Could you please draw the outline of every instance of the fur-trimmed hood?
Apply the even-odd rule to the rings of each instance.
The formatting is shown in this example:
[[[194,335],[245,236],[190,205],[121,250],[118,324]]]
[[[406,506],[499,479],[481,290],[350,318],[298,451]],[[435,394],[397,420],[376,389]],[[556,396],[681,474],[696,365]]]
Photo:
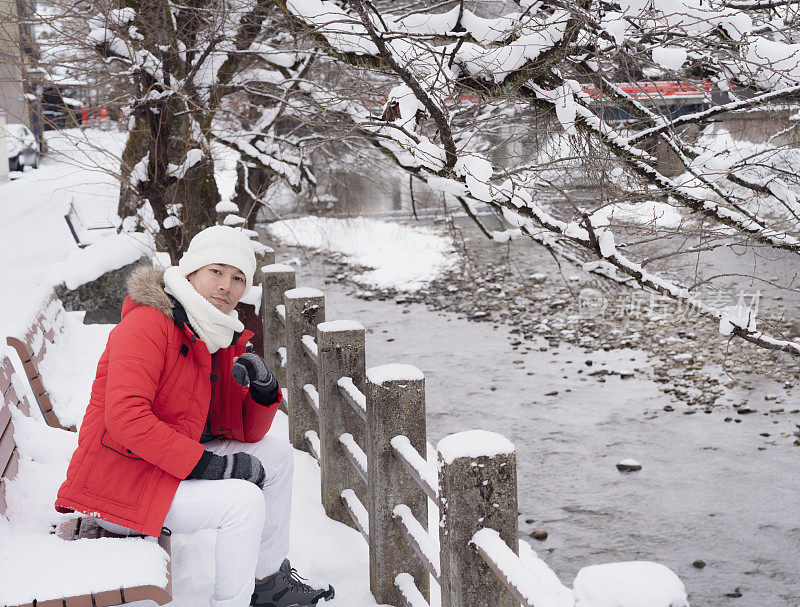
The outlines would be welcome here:
[[[164,290],[164,270],[150,266],[140,266],[133,270],[127,281],[128,296],[136,303],[153,307],[169,318],[173,319],[173,309],[174,305]]]

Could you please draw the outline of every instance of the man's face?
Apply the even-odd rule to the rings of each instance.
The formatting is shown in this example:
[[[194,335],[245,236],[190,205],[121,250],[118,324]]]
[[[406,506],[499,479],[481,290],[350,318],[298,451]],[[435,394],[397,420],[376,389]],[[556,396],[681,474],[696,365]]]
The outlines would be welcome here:
[[[219,310],[227,314],[231,312],[238,303],[244,293],[246,285],[246,279],[244,273],[236,267],[225,264],[215,264],[205,265],[187,276],[188,280],[201,295]]]

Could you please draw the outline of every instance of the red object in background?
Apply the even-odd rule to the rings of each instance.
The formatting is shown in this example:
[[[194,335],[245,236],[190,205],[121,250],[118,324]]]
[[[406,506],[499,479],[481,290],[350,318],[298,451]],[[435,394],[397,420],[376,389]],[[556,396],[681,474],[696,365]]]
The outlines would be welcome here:
[[[98,122],[103,123],[107,122],[109,114],[108,106],[104,106],[92,108],[88,108],[87,106],[82,106],[81,115],[81,127],[97,125]]]
[[[252,304],[240,303],[235,308],[238,314],[240,321],[244,324],[245,328],[254,334],[250,341],[253,347],[253,351],[263,358],[265,349],[263,333],[263,326],[261,316],[255,312],[255,308]]]
[[[712,84],[706,81],[693,82],[685,81],[647,81],[649,82],[617,83],[618,87],[626,93],[639,100],[657,100],[661,99],[668,100],[680,98],[701,98],[712,89]],[[580,86],[584,92],[594,99],[608,99],[608,96],[603,93],[590,83]]]

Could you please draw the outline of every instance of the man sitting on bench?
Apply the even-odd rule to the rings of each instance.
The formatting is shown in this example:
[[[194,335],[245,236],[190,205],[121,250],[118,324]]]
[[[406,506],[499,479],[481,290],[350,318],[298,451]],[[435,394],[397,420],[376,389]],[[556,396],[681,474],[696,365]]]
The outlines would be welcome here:
[[[96,518],[102,527],[114,533],[158,536],[163,532],[189,533],[208,528],[218,529],[215,552],[216,576],[211,607],[284,607],[310,605],[333,596],[333,588],[315,589],[303,583],[287,559],[294,455],[288,441],[266,435],[281,401],[281,392],[273,374],[259,356],[244,351],[251,333],[245,330],[234,309],[252,283],[256,262],[251,242],[240,230],[216,225],[195,235],[178,265],[161,272],[154,268],[137,269],[130,277],[120,323],[112,330],[99,362],[89,404],[80,427],[79,440],[55,503],[58,512],[78,511]]]

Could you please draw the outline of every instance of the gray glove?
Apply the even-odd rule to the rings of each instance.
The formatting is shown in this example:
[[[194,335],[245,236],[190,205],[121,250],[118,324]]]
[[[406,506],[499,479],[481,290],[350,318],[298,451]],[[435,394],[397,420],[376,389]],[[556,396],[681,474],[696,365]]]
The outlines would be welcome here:
[[[261,357],[253,353],[246,353],[238,357],[232,368],[232,374],[235,381],[242,387],[249,387],[252,398],[259,404],[266,406],[276,402],[279,397],[279,388],[277,380],[274,375],[269,369]]]
[[[223,456],[219,456],[205,449],[198,462],[186,478],[191,479],[218,480],[232,478],[250,481],[263,489],[265,482],[265,471],[260,461],[257,457],[243,452],[239,452]]]

